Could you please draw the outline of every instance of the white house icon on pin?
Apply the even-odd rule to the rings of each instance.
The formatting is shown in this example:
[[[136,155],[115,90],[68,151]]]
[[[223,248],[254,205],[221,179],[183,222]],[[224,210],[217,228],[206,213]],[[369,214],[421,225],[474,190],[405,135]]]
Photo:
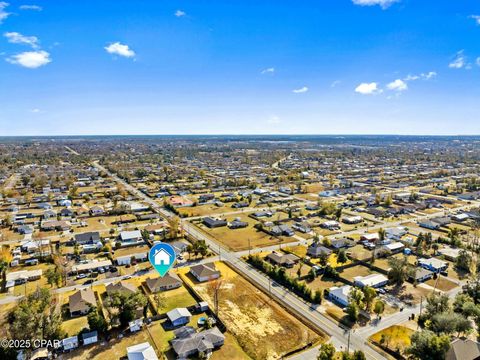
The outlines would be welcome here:
[[[156,251],[154,255],[154,265],[170,265],[171,263],[171,256],[168,252],[163,249],[159,249],[161,250]]]

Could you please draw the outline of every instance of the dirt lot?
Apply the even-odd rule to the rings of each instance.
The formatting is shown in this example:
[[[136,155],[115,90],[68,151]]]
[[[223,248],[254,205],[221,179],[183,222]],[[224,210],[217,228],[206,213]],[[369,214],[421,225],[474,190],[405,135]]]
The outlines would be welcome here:
[[[217,268],[222,272],[221,285],[219,292],[219,316],[226,324],[229,331],[233,333],[240,345],[247,354],[254,359],[277,359],[286,353],[302,346],[311,341],[315,342],[322,339],[319,335],[310,330],[267,296],[225,265],[217,262]],[[206,283],[200,284],[194,282],[189,276],[187,281],[191,282],[196,291],[212,305],[214,290],[213,285]]]

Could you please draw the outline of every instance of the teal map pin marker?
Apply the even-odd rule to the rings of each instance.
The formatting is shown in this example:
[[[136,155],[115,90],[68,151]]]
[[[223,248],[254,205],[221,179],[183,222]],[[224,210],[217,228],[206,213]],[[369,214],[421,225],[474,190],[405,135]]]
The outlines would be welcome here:
[[[156,244],[150,249],[149,256],[149,261],[162,277],[172,268],[176,260],[176,254],[174,249],[170,244],[160,242]]]

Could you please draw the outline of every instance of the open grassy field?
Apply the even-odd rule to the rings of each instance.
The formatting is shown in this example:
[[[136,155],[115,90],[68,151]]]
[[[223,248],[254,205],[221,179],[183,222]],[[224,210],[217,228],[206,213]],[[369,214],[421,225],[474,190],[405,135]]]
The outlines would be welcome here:
[[[433,287],[436,287],[436,289],[446,292],[447,292],[453,289],[458,286],[458,284],[454,282],[443,276],[439,276],[437,279],[433,279],[433,278],[425,282],[427,284]]]
[[[322,340],[321,336],[312,331],[291,315],[284,309],[228,267],[222,263],[217,263],[217,268],[221,271],[222,275],[220,282],[219,299],[219,316],[226,324],[229,331],[233,334],[244,351],[253,359],[277,359],[284,354],[312,341],[314,342]],[[213,303],[214,287],[209,283],[196,283],[191,277],[183,276],[194,288],[212,307]]]
[[[361,276],[366,276],[377,272],[375,272],[371,270],[367,267],[359,265],[342,270],[339,274],[340,276],[345,279],[353,282],[354,277]]]
[[[158,313],[162,314],[179,307],[188,307],[196,304],[196,301],[184,286],[179,287],[179,288],[161,292],[160,293],[165,299],[164,305],[160,309],[156,309]],[[153,299],[154,294],[149,294],[148,296]]]
[[[394,325],[376,333],[370,337],[371,341],[380,346],[389,349],[394,350],[398,349],[402,354],[409,345],[410,347],[410,337],[414,331],[412,329],[399,325]]]

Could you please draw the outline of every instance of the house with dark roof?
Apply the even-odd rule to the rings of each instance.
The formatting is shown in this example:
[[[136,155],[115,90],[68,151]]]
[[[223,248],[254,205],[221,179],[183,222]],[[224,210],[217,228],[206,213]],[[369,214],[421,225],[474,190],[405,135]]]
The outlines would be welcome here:
[[[208,281],[216,279],[220,277],[220,273],[215,267],[214,263],[210,263],[206,264],[201,264],[193,266],[190,269],[190,273],[198,280],[196,281],[203,282]]]
[[[226,226],[227,225],[227,221],[223,219],[217,219],[209,217],[205,217],[202,221],[204,225],[210,228],[214,228]]]
[[[146,284],[149,289],[152,293],[156,293],[156,292],[169,290],[173,289],[178,288],[182,285],[182,282],[178,276],[174,273],[169,272],[165,276],[161,277],[154,278],[152,279],[150,278],[146,280]]]
[[[71,317],[84,315],[88,313],[91,308],[97,306],[95,295],[91,288],[88,288],[79,290],[69,297],[69,310]]]
[[[111,283],[106,286],[106,290],[108,294],[115,293],[113,292],[118,292],[127,294],[131,293],[135,293],[137,292],[137,288],[132,284],[124,281],[120,281],[116,283],[115,284]]]
[[[84,233],[76,234],[73,239],[75,243],[80,245],[91,244],[95,244],[100,241],[100,236],[99,232],[88,232]]]
[[[450,349],[447,352],[445,356],[445,360],[476,360],[480,359],[480,343],[469,339],[459,339],[459,338],[452,341],[450,345]]]
[[[176,338],[170,341],[173,349],[177,355],[177,357],[183,359],[199,354],[203,354],[208,357],[214,349],[221,347],[224,343],[225,337],[216,326],[212,328],[197,333],[192,327],[190,330],[182,330],[183,328],[176,332]]]
[[[275,265],[284,266],[282,267],[290,268],[300,261],[299,257],[293,254],[285,254],[274,251],[268,255],[267,255],[265,259],[271,263]]]
[[[327,255],[330,255],[332,252],[332,250],[331,250],[317,242],[316,243],[312,243],[308,248],[307,251],[307,255],[311,257],[316,258],[320,257],[323,253]]]

